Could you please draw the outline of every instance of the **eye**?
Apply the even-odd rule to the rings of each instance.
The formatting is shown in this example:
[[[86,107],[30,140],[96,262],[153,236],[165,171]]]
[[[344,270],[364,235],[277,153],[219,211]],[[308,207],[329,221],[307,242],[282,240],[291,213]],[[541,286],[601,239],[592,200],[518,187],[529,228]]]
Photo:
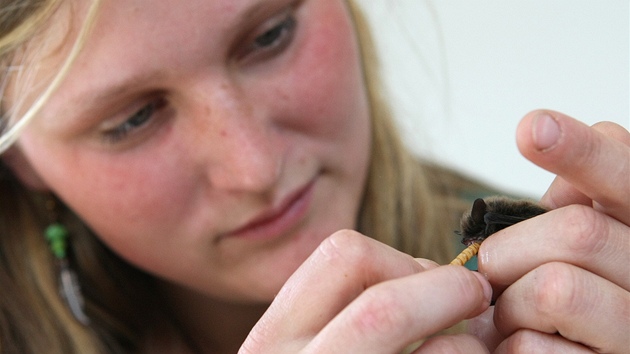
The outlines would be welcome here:
[[[262,25],[260,30],[256,31],[254,36],[245,41],[245,46],[240,49],[237,53],[238,60],[247,62],[266,59],[282,52],[292,41],[297,26],[297,22],[291,10],[287,11],[271,19]]]
[[[102,136],[106,142],[113,144],[121,142],[130,135],[150,124],[157,111],[161,110],[166,104],[166,100],[162,98],[151,101],[125,120],[112,128],[107,128],[102,131]]]
[[[296,25],[296,21],[293,17],[289,15],[281,22],[275,26],[256,37],[254,41],[254,45],[260,48],[271,47],[278,45],[285,39],[291,36]]]

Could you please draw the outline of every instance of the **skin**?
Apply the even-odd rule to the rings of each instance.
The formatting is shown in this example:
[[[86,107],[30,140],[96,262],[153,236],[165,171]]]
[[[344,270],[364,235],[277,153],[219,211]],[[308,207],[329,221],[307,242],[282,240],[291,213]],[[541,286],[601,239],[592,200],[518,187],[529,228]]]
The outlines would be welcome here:
[[[562,130],[557,140],[546,125],[537,125],[541,112],[528,114],[519,127],[517,140],[523,154],[533,162],[559,175],[542,202],[557,210],[505,230],[485,242],[480,251],[480,274],[410,257],[355,232],[337,230],[354,227],[367,165],[369,142],[368,110],[355,39],[343,0],[304,0],[295,4],[296,31],[292,40],[275,50],[251,53],[251,41],[284,20],[289,0],[260,1],[256,0],[185,2],[177,6],[140,0],[105,2],[94,33],[72,71],[38,118],[29,126],[10,155],[4,157],[28,186],[54,191],[80,215],[112,249],[133,264],[158,276],[186,337],[185,341],[170,331],[151,344],[163,351],[234,352],[268,303],[275,299],[242,345],[241,353],[330,352],[392,353],[467,318],[475,318],[474,335],[435,337],[418,348],[418,352],[508,350],[517,344],[526,349],[537,343],[615,352],[627,345],[618,330],[630,327],[628,316],[610,316],[630,307],[629,287],[617,267],[630,264],[629,233],[628,132],[606,124],[591,128],[551,111]],[[103,135],[152,103],[158,108],[154,120],[120,140]],[[285,203],[291,206],[279,222],[241,232],[262,214],[276,213]],[[553,279],[593,285],[599,292],[571,286],[571,302]],[[46,78],[62,59],[63,50],[47,59],[39,74]],[[255,3],[264,11],[253,20],[237,21]],[[112,96],[102,94],[123,79],[127,82]],[[545,309],[537,304],[541,294],[552,294]],[[497,300],[493,320],[489,304],[493,293]],[[79,21],[82,8],[77,3],[73,18]],[[590,329],[574,323],[598,323]],[[608,301],[592,301],[605,293]]]
[[[108,246],[131,263],[163,279],[164,290],[190,332],[207,331],[208,317],[217,323],[217,312],[234,320],[234,313],[242,313],[247,331],[261,314],[252,304],[267,306],[287,278],[327,236],[340,229],[354,228],[367,170],[370,141],[368,104],[356,40],[345,2],[334,0],[285,0],[195,1],[175,6],[164,1],[104,1],[93,33],[64,82],[35,121],[24,132],[9,162],[32,187],[51,190],[71,206]],[[156,105],[154,116],[121,139],[107,135],[110,130],[130,125],[129,118],[149,105]],[[47,78],[62,62],[72,41],[46,58],[37,77]],[[80,2],[52,23],[65,23],[70,15],[78,28],[84,10]],[[255,47],[256,41],[273,29],[281,29],[269,46]],[[281,215],[277,220],[253,227],[258,219]],[[53,26],[51,36],[61,37],[66,29]],[[282,29],[290,17],[297,25]],[[240,333],[239,344],[247,332]]]
[[[588,353],[625,353],[629,347],[630,311],[630,248],[628,222],[630,195],[628,172],[630,168],[630,134],[621,126],[603,122],[591,128],[561,113],[550,111],[536,111],[525,116],[518,128],[517,141],[522,154],[540,166],[558,174],[541,202],[554,210],[496,233],[481,245],[479,256],[479,275],[457,266],[438,266],[423,260],[414,260],[351,235],[334,235],[311,257],[317,260],[306,262],[287,283],[268,312],[252,331],[241,352],[248,353],[294,352],[298,349],[312,353],[341,348],[366,353],[395,353],[406,345],[447,327],[449,317],[461,319],[475,317],[470,321],[471,335],[433,337],[415,352],[508,353],[555,352]],[[339,292],[312,300],[311,293],[328,294],[330,289],[310,280],[334,273],[325,267],[344,270],[344,278],[336,288]],[[556,135],[540,120],[549,115],[559,124],[560,134]],[[323,318],[321,313],[308,317],[312,306],[336,309]],[[298,316],[306,326],[286,329],[284,323]],[[488,308],[489,285],[497,306]]]
[[[93,35],[64,84],[21,138],[18,147],[44,184],[75,209],[110,247],[134,264],[160,276],[215,297],[248,301],[270,301],[277,289],[326,236],[339,229],[353,227],[367,167],[369,143],[368,108],[352,31],[344,3],[337,1],[251,1],[194,1],[185,6],[157,5],[139,1],[105,2]],[[242,56],[256,38],[285,19],[284,13],[291,13],[298,22],[292,39],[279,38],[282,50],[253,50]],[[291,226],[275,225],[278,230],[251,230],[239,233],[263,214],[276,213],[293,202],[297,195],[300,205],[287,212],[297,214]],[[116,142],[104,132],[125,123],[129,117],[151,104],[160,105],[146,123]],[[253,21],[240,26],[238,21],[255,4],[264,4]],[[113,94],[98,98],[121,82],[125,84]],[[170,22],[155,21],[168,15]],[[293,11],[289,11],[291,4],[301,4]],[[208,14],[221,20],[207,21]],[[117,68],[116,75],[109,75],[111,68]]]
[[[490,326],[480,331],[492,347],[499,344],[497,352],[530,352],[534,346],[554,348],[554,352],[570,351],[579,348],[579,352],[624,353],[630,346],[630,339],[627,334],[630,327],[630,231],[628,227],[630,219],[630,135],[626,129],[611,123],[602,123],[589,127],[559,112],[537,111],[526,116],[519,126],[517,140],[521,152],[534,163],[558,175],[540,202],[555,210],[544,215],[502,231],[482,244],[479,255],[479,269],[493,285],[498,296],[496,307],[483,316],[493,318],[497,331]],[[559,133],[553,134],[554,128],[545,123],[547,116],[558,125]]]

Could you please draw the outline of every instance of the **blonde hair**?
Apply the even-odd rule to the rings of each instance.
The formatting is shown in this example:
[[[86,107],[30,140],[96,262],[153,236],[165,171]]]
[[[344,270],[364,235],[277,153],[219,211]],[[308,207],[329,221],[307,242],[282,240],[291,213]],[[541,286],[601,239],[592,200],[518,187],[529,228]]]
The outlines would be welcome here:
[[[70,257],[78,273],[86,301],[86,311],[91,319],[91,326],[84,327],[75,322],[58,294],[55,264],[42,235],[46,222],[46,200],[50,197],[26,189],[0,161],[0,286],[4,294],[0,298],[0,352],[40,353],[71,353],[136,352],[147,334],[147,323],[153,323],[160,312],[160,303],[147,301],[154,298],[152,277],[131,266],[105,247],[71,210],[62,207],[59,213],[60,221],[68,227],[72,235]],[[373,143],[369,173],[357,226],[361,232],[417,257],[431,258],[445,264],[453,254],[452,230],[464,207],[457,195],[472,185],[453,173],[418,161],[402,143],[381,88],[375,51],[367,23],[354,1],[348,0],[361,46],[364,74],[371,106]],[[6,7],[0,16],[0,60],[2,71],[0,82],[7,80],[9,67],[16,51],[42,30],[59,5],[60,0],[38,1],[22,0]],[[54,80],[37,102],[18,123],[25,125],[37,113],[43,103],[63,78],[83,44],[96,15],[97,1],[90,8],[88,17],[70,54]],[[0,134],[4,149],[16,138],[20,128],[14,126]]]
[[[2,16],[0,24],[6,24],[6,30],[4,27],[0,39],[0,55],[1,69],[5,72],[0,83],[0,96],[4,97],[4,92],[9,80],[9,72],[16,67],[11,61],[10,54],[15,53],[20,47],[33,38],[36,34],[52,16],[59,7],[60,0],[52,0],[48,1],[15,1],[14,5],[5,6],[2,10]],[[18,119],[8,112],[1,112],[8,117],[3,117],[2,132],[0,136],[0,154],[7,150],[17,139],[19,135],[29,122],[34,118],[61,83],[81,50],[89,34],[91,26],[94,22],[100,2],[99,0],[93,0],[93,4],[89,7],[86,19],[68,56],[50,83],[23,115]],[[19,20],[24,17],[28,17],[28,21]],[[17,72],[21,71],[21,66],[17,66]],[[29,17],[29,10],[33,11]]]
[[[58,292],[57,266],[42,233],[48,222],[47,204],[52,197],[25,188],[0,159],[0,287],[2,291],[0,298],[0,353],[101,353],[134,351],[138,341],[132,334],[139,333],[140,323],[146,319],[132,314],[137,305],[140,310],[147,305],[149,280],[146,275],[122,261],[98,241],[72,211],[62,206],[57,211],[60,221],[68,227],[73,237],[69,256],[76,268],[86,296],[86,306],[93,323],[89,328],[76,323]],[[21,62],[25,48],[42,33],[60,8],[61,0],[20,0],[4,5],[0,12],[0,103],[5,103],[5,87],[13,74],[18,78],[28,77],[31,62]],[[16,110],[8,111],[2,108],[0,120],[0,153],[9,148],[21,131],[36,115],[64,78],[88,36],[96,17],[99,1],[94,0],[88,9],[85,21],[68,56],[44,91],[21,117],[15,117]],[[142,301],[134,299],[142,294],[147,295]]]
[[[430,258],[446,264],[453,253],[453,228],[467,204],[462,203],[460,192],[474,185],[450,171],[419,160],[403,143],[384,94],[379,71],[379,64],[369,25],[359,8],[353,1],[349,1],[361,47],[365,79],[371,104],[373,151],[359,224],[360,231],[398,249],[417,257]]]

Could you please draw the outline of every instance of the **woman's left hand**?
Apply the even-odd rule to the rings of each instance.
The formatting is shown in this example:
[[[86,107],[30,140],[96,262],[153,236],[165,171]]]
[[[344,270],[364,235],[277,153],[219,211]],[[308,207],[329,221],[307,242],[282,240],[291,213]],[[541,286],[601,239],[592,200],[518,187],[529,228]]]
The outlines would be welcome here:
[[[517,139],[520,151],[531,161],[558,176],[540,202],[552,211],[503,230],[489,238],[482,245],[479,252],[479,270],[492,284],[495,292],[496,306],[471,322],[471,330],[499,353],[532,352],[629,353],[630,346],[630,134],[624,127],[611,123],[602,123],[589,127],[565,115],[551,111],[536,111],[527,115],[519,125]]]

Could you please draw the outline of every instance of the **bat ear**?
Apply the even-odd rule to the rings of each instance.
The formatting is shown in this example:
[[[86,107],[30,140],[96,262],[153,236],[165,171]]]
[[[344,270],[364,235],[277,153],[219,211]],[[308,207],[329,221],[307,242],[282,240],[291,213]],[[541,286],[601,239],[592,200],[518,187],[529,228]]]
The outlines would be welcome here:
[[[471,217],[473,221],[477,224],[485,224],[484,217],[486,213],[487,207],[487,206],[483,199],[479,198],[474,201],[473,206],[471,212]]]

